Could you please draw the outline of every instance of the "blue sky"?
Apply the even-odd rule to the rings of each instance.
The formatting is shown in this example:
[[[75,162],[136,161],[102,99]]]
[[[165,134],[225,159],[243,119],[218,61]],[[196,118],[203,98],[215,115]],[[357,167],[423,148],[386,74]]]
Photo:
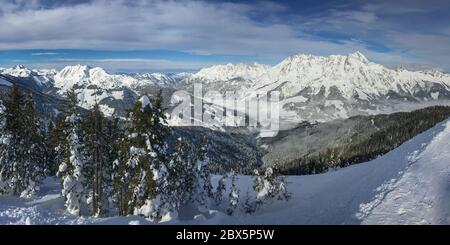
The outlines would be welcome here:
[[[48,0],[5,0],[0,6],[0,66],[4,67],[21,64],[34,68],[56,68],[79,63],[102,67],[113,72],[172,71],[191,71],[210,65],[234,62],[276,64],[288,55],[301,53],[318,55],[345,54],[360,51],[373,61],[390,66],[403,65],[413,67],[424,67],[450,71],[450,1],[427,0],[365,1],[354,0],[346,1],[329,0],[277,1],[211,1],[107,0],[64,1]]]

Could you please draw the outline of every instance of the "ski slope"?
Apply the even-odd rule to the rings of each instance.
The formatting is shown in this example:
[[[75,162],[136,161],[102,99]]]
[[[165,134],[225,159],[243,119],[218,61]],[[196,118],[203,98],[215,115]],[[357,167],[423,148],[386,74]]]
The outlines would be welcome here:
[[[390,152],[371,161],[330,172],[317,175],[288,177],[289,189],[293,196],[289,202],[275,200],[260,208],[256,213],[249,215],[239,210],[232,216],[225,215],[226,205],[202,213],[182,212],[175,218],[169,219],[163,224],[450,224],[450,120],[446,120],[427,131],[419,135]],[[47,178],[40,192],[36,197],[28,199],[9,197],[0,197],[0,224],[150,224],[152,223],[138,216],[98,218],[80,218],[69,215],[63,208],[63,201],[59,194],[59,183],[57,179]],[[252,185],[252,179],[248,176],[240,176],[239,183],[241,205],[244,201],[245,195]]]

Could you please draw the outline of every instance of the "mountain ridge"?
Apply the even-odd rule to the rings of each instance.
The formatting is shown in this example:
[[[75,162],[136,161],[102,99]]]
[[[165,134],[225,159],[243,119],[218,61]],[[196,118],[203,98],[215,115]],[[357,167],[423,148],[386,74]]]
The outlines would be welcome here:
[[[413,71],[403,68],[392,69],[371,61],[360,52],[355,52],[347,55],[318,56],[302,54],[291,55],[274,66],[255,63],[251,64],[242,63],[217,65],[201,69],[195,73],[173,73],[169,74],[157,73],[112,74],[99,67],[92,67],[85,65],[67,66],[58,71],[29,69],[23,66],[0,69],[1,74],[12,76],[20,80],[27,80],[27,83],[52,94],[63,96],[68,89],[75,86],[83,107],[88,108],[96,101],[104,102],[104,113],[111,115],[125,100],[131,102],[139,96],[162,88],[168,91],[167,96],[177,89],[191,91],[193,83],[203,83],[204,92],[215,90],[224,95],[226,91],[238,91],[238,100],[255,100],[257,95],[272,91],[280,92],[281,120],[297,123],[303,121],[326,121],[363,114],[364,115],[421,108],[423,103],[440,104],[443,100],[447,104],[450,99],[450,74],[432,70]],[[122,113],[124,108],[119,108]]]

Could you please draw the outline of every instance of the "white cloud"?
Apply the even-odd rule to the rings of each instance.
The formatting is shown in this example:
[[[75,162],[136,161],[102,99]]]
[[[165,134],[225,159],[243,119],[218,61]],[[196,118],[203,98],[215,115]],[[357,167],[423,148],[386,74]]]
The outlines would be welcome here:
[[[269,1],[263,1],[252,4],[208,1],[178,1],[144,0],[136,1],[114,0],[95,0],[80,4],[61,4],[54,6],[47,4],[54,1],[36,0],[30,1],[16,0],[0,5],[0,50],[19,49],[91,49],[114,50],[153,50],[157,49],[174,50],[202,54],[249,55],[275,61],[295,53],[304,53],[321,55],[338,54],[345,54],[359,50],[373,59],[390,65],[396,62],[426,63],[450,69],[450,64],[446,61],[449,52],[448,37],[442,37],[448,30],[448,26],[440,33],[414,33],[412,28],[401,22],[403,17],[409,14],[418,15],[431,11],[410,1],[397,4],[383,3],[367,4],[351,9],[325,9],[315,16],[297,16],[286,21],[282,18],[289,9],[284,5]],[[322,31],[350,36],[348,39],[328,41],[313,34]],[[392,50],[384,52],[376,51],[366,44],[370,42],[381,43]],[[260,17],[255,20],[255,12]]]
[[[139,49],[161,49],[178,50],[203,54],[252,55],[271,56],[276,55],[280,57],[293,53],[304,52],[312,53],[320,50],[324,53],[328,53],[330,49],[339,50],[339,46],[334,43],[307,38],[300,38],[297,30],[291,25],[280,23],[270,23],[258,22],[249,17],[252,13],[264,11],[269,13],[283,11],[281,5],[268,2],[263,2],[254,6],[246,4],[205,2],[199,1],[140,1],[130,5],[123,1],[96,1],[92,3],[48,9],[25,9],[0,16],[0,21],[5,28],[0,28],[0,49],[67,48],[102,49],[134,50]],[[272,6],[262,10],[261,6]]]
[[[57,55],[60,53],[52,52],[35,52],[30,54],[33,56],[48,56]]]

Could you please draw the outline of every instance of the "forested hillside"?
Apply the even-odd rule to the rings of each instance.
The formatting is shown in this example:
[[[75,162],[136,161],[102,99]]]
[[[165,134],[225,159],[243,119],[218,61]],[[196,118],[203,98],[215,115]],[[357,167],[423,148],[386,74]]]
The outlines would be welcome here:
[[[450,107],[440,106],[434,106],[410,112],[402,112],[384,115],[357,116],[344,120],[339,120],[325,124],[313,125],[306,124],[301,127],[281,133],[278,139],[267,140],[264,144],[269,145],[268,152],[264,157],[267,166],[275,166],[284,174],[308,174],[321,173],[330,169],[343,167],[354,164],[368,161],[388,152],[420,133],[432,127],[450,116]]]

